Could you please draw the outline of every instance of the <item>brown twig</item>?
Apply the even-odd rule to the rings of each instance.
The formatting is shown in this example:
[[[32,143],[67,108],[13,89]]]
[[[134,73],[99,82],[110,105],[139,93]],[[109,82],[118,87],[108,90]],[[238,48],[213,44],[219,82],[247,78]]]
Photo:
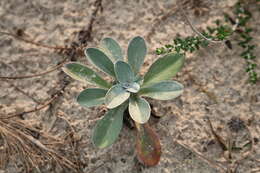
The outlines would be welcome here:
[[[180,7],[180,11],[184,17],[188,24],[195,33],[204,39],[210,42],[215,43],[224,43],[224,41],[222,40],[215,40],[205,37],[202,33],[198,31],[194,25],[192,23],[188,17],[185,13],[183,9]]]
[[[246,128],[248,132],[250,139],[251,146],[249,151],[246,153],[240,158],[235,161],[233,165],[234,169],[236,169],[240,162],[248,157],[253,153],[254,147],[254,141],[251,131],[247,125]]]
[[[4,80],[3,81],[8,83],[8,84],[12,86],[10,87],[12,87],[16,90],[21,93],[25,96],[29,98],[33,101],[38,104],[40,104],[40,102],[36,99],[23,90],[18,87],[12,83],[8,80]]]
[[[0,150],[0,166],[2,166],[6,163],[4,159],[9,160],[17,160],[16,156],[19,156],[25,168],[26,172],[31,172],[32,168],[39,169],[38,165],[43,165],[47,161],[51,160],[52,162],[56,160],[56,163],[64,166],[74,171],[72,172],[77,172],[77,167],[74,162],[50,148],[47,147],[41,142],[46,140],[49,141],[58,141],[58,139],[45,134],[32,127],[23,121],[20,121],[16,119],[12,119],[7,121],[0,119],[0,135],[4,143],[2,150]],[[41,135],[41,139],[35,138],[29,131],[35,131]],[[4,154],[5,158],[2,157]]]
[[[72,149],[72,153],[75,161],[76,161],[76,164],[80,169],[82,166],[80,159],[77,156],[79,152],[78,151],[78,140],[80,139],[76,139],[75,136],[76,133],[74,129],[71,125],[69,121],[64,115],[64,113],[59,112],[58,115],[59,118],[63,120],[68,124],[70,130],[70,134],[69,132],[68,137],[70,138],[69,143],[70,141],[70,145]]]
[[[226,172],[225,168],[224,168],[214,161],[209,159],[202,154],[201,154],[194,149],[193,149],[182,142],[177,140],[175,142],[185,148],[193,153],[204,161],[206,162],[213,167],[218,170],[221,170],[223,173]]]
[[[42,76],[47,74],[53,72],[58,69],[62,66],[63,66],[63,65],[66,61],[66,59],[65,59],[57,65],[53,67],[49,70],[42,72],[41,72],[37,74],[28,75],[26,76],[27,75],[23,76],[12,76],[14,77],[10,76],[0,76],[0,79],[21,79],[32,78]]]
[[[216,133],[210,120],[209,117],[206,117],[207,120],[211,131],[214,137],[219,144],[223,151],[229,150],[228,149],[228,147],[224,139]]]
[[[225,141],[222,137],[217,134],[213,128],[213,127],[209,118],[207,117],[208,122],[212,133],[217,141],[220,145],[223,151],[228,151],[228,155],[227,159],[225,156],[225,159],[229,162],[227,163],[231,163],[231,165],[227,165],[227,172],[229,173],[229,172],[233,173],[237,168],[240,162],[245,159],[252,154],[254,147],[254,142],[252,134],[249,128],[246,126],[248,132],[250,137],[251,148],[250,149],[247,153],[243,154],[243,156],[236,160],[232,161],[232,143],[233,145],[232,139],[229,139],[228,142],[228,147]]]
[[[53,161],[60,166],[70,168],[76,172],[81,172],[79,167],[81,164],[79,159],[71,157],[66,158],[65,156],[61,155],[53,148],[49,148],[43,143],[56,144],[64,144],[66,143],[57,142],[52,140],[48,141],[41,141],[41,138],[37,139],[27,134],[19,134],[24,133],[25,129],[21,127],[21,128],[16,129],[16,125],[9,123],[14,121],[18,121],[18,119],[12,117],[20,116],[26,114],[35,112],[45,108],[49,106],[51,107],[58,103],[58,99],[63,95],[65,88],[71,83],[67,76],[62,72],[58,73],[59,81],[58,80],[59,85],[54,93],[51,98],[44,103],[40,104],[35,108],[21,113],[16,113],[10,114],[6,117],[0,117],[0,133],[1,139],[3,139],[6,144],[3,152],[4,154],[0,153],[0,158],[4,158],[4,160],[11,158],[10,161],[17,161],[17,152],[19,157],[22,161],[23,166],[26,168],[27,172],[31,171],[32,167],[37,169],[39,165],[43,165],[50,161],[53,163]],[[77,42],[72,42],[70,48],[62,47],[54,47],[40,44],[20,37],[10,33],[0,31],[0,34],[8,35],[30,44],[47,48],[52,49],[63,51],[67,57],[68,61],[76,61],[78,56],[77,55],[77,50],[83,48],[80,46],[86,46],[91,38],[92,34],[93,25],[95,21],[97,13],[102,10],[102,0],[95,0],[95,7],[92,16],[88,25],[86,28],[79,32]],[[67,147],[65,153],[69,152],[68,155],[73,155],[79,157],[77,154],[77,149],[75,150],[76,146],[71,144],[71,147],[74,147],[72,152],[67,150]],[[6,165],[8,161],[4,162],[4,163],[0,161],[0,165]],[[18,125],[22,124],[22,121],[17,124]],[[7,123],[1,123],[5,121]],[[20,133],[16,132],[20,130]],[[6,155],[7,157],[1,157]],[[42,72],[45,74],[47,72]]]
[[[54,100],[58,98],[58,94],[55,95],[50,99],[44,103],[40,106],[33,109],[27,110],[29,111],[24,111],[20,113],[17,113],[9,114],[9,116],[5,117],[0,117],[0,119],[9,119],[15,117],[21,116],[25,114],[36,112],[50,105]]]
[[[85,28],[80,31],[79,30],[78,37],[78,41],[80,46],[82,47],[86,47],[87,43],[91,38],[92,31],[94,22],[96,18],[98,12],[101,11],[102,13],[103,8],[102,4],[102,0],[96,0],[94,4],[95,8],[96,7],[93,12],[91,16],[90,22],[89,23]]]
[[[180,11],[187,22],[187,23],[193,31],[194,32],[201,37],[206,40],[213,43],[224,43],[228,40],[216,40],[205,37],[202,33],[197,30],[195,26],[194,26],[189,18],[185,13],[182,7],[180,5]],[[239,23],[239,19],[237,17],[234,22],[235,22],[232,27],[232,32],[236,31],[238,27]]]
[[[5,35],[7,35],[22,41],[33,45],[45,48],[59,50],[64,50],[69,48],[58,46],[50,46],[46,45],[36,42],[29,40],[26,39],[11,33],[7,32],[0,31],[0,34]]]

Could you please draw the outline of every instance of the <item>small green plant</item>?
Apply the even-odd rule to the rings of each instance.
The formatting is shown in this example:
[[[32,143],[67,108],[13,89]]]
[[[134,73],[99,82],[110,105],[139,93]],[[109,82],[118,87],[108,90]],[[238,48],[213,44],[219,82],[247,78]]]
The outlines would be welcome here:
[[[243,52],[239,55],[246,60],[247,64],[246,71],[249,75],[249,81],[252,83],[256,83],[258,80],[258,76],[255,70],[257,66],[257,65],[254,61],[256,57],[253,52],[256,46],[256,45],[251,43],[251,42],[253,38],[250,34],[253,30],[253,28],[249,27],[248,23],[252,17],[252,15],[250,11],[245,8],[241,2],[237,2],[235,6],[235,10],[234,13],[236,14],[238,21],[237,26],[238,24],[238,27],[237,32],[240,38],[239,39],[238,45],[242,48],[243,48]],[[229,18],[230,19],[231,19],[230,15]]]
[[[128,108],[129,114],[134,121],[137,129],[136,147],[138,159],[146,165],[156,165],[159,161],[161,153],[159,139],[155,133],[147,123],[150,117],[151,111],[150,104],[142,97],[149,97],[154,99],[165,100],[174,99],[183,93],[183,85],[175,81],[169,81],[181,68],[184,62],[184,55],[177,53],[170,53],[156,60],[151,66],[145,75],[141,76],[139,72],[143,63],[147,52],[147,48],[144,39],[140,37],[135,37],[130,41],[127,52],[127,62],[126,62],[121,48],[116,41],[111,38],[106,38],[102,40],[99,48],[87,48],[85,51],[86,58],[102,71],[109,75],[114,79],[110,82],[102,79],[98,74],[88,67],[79,63],[73,62],[68,63],[63,67],[63,71],[73,78],[77,80],[89,83],[97,86],[101,88],[88,88],[81,92],[77,98],[77,102],[84,107],[90,107],[105,104],[109,110],[100,121],[98,121],[95,127],[92,138],[94,145],[100,148],[108,147],[114,143],[118,136],[122,127],[124,111]]]
[[[164,45],[164,46],[156,49],[156,54],[161,55],[172,52],[182,53],[184,54],[187,52],[193,53],[195,51],[200,49],[200,47],[207,47],[209,43],[209,40],[216,41],[224,41],[227,46],[232,50],[232,45],[230,40],[228,40],[230,36],[236,33],[239,37],[239,41],[237,43],[243,50],[240,56],[245,59],[247,64],[245,70],[249,76],[249,82],[255,84],[259,79],[258,75],[256,71],[257,65],[254,61],[256,57],[254,53],[254,48],[255,50],[256,45],[251,43],[253,38],[250,34],[254,30],[248,24],[253,15],[246,9],[244,4],[239,0],[235,5],[233,16],[232,18],[229,14],[224,14],[225,20],[226,22],[220,20],[216,20],[215,23],[216,24],[213,28],[208,26],[205,30],[202,31],[203,38],[202,36],[189,36],[184,38],[178,37],[174,39],[172,43]]]
[[[172,44],[167,44],[163,47],[159,48],[156,49],[156,55],[160,55],[172,52],[183,53],[189,52],[192,53],[195,51],[200,49],[200,47],[207,47],[209,43],[209,41],[204,38],[200,36],[189,36],[184,38],[178,37],[174,39]],[[231,27],[227,25],[220,25],[220,21],[218,19],[216,22],[215,20],[216,26],[214,27],[207,27],[207,30],[204,30],[201,34],[208,39],[216,41],[222,41],[227,39],[232,33],[233,32]]]

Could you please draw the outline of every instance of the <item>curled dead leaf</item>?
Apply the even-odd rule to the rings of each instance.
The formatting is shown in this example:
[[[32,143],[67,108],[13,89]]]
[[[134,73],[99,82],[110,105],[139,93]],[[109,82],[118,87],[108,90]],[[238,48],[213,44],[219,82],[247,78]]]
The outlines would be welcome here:
[[[157,135],[149,125],[148,123],[144,124],[137,124],[137,132],[136,145],[137,157],[140,162],[147,166],[153,166],[157,165],[160,160],[161,152],[161,147],[160,143],[159,138]]]

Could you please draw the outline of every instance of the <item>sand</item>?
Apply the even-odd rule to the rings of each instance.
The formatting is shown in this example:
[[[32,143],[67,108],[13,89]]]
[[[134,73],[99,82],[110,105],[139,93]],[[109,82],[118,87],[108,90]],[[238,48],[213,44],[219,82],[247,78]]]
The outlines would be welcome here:
[[[250,140],[250,133],[254,139],[254,145],[253,152],[247,157],[239,162],[236,172],[243,173],[260,172],[260,124],[260,87],[259,82],[255,85],[248,83],[248,77],[245,71],[246,62],[239,55],[242,49],[235,45],[231,51],[225,45],[212,43],[209,47],[187,55],[185,66],[174,79],[182,83],[185,88],[182,96],[170,101],[160,101],[148,100],[153,104],[156,114],[163,117],[153,121],[152,126],[160,137],[162,148],[161,162],[156,167],[145,167],[138,163],[135,156],[135,132],[124,127],[117,142],[110,147],[102,150],[95,148],[91,142],[91,134],[96,121],[101,118],[106,110],[104,107],[91,108],[87,109],[79,106],[75,100],[80,91],[90,86],[68,78],[69,83],[64,92],[52,105],[34,113],[24,115],[24,119],[32,121],[43,131],[47,131],[57,138],[63,137],[70,132],[70,127],[72,127],[78,140],[79,145],[76,156],[78,161],[82,163],[82,172],[102,173],[213,173],[222,171],[213,166],[220,165],[226,169],[228,164],[224,158],[222,150],[211,132],[207,119],[209,118],[217,133],[227,140],[232,134],[232,139],[240,146]],[[142,71],[143,74],[158,57],[155,53],[156,48],[168,43],[177,35],[186,36],[195,34],[184,21],[175,0],[168,1],[136,0],[132,1],[102,0],[103,9],[96,14],[91,33],[92,39],[88,40],[87,47],[96,47],[102,38],[109,37],[116,39],[125,50],[130,39],[139,34],[147,40],[148,51]],[[70,46],[73,41],[77,40],[76,35],[79,31],[88,26],[96,5],[94,0],[57,0],[53,1],[45,0],[37,1],[15,0],[0,0],[0,31],[15,33],[19,30],[23,31],[23,38],[51,46]],[[0,34],[0,76],[6,76],[27,75],[42,72],[54,66],[66,56],[54,50],[29,44],[9,36]],[[19,80],[0,81],[0,114],[25,111],[35,107],[36,103],[46,101],[61,85],[63,77],[60,69],[41,77]],[[211,0],[205,0],[195,8],[191,0],[186,5],[185,12],[197,28],[204,28],[209,25],[213,25],[213,20],[223,17],[222,13],[230,11],[236,0],[225,1]],[[260,39],[259,34],[260,14],[255,5],[250,5],[253,15],[251,24],[254,29],[253,35],[255,44],[259,44]],[[247,126],[236,133],[229,134],[228,123],[232,117],[240,118]],[[10,162],[6,167],[0,169],[0,173],[8,173],[23,172],[21,165]],[[71,172],[54,164],[47,164],[38,168],[43,172]],[[77,55],[77,61],[85,64],[89,64],[84,56]],[[208,163],[202,158],[198,154],[215,161],[215,164]],[[234,159],[245,154],[243,150],[241,153],[235,154]],[[15,86],[27,93],[26,95],[13,86]],[[256,62],[260,65],[260,60],[257,56]],[[56,116],[62,114],[65,120]],[[254,54],[259,55],[259,47]],[[200,15],[193,14],[199,11]]]

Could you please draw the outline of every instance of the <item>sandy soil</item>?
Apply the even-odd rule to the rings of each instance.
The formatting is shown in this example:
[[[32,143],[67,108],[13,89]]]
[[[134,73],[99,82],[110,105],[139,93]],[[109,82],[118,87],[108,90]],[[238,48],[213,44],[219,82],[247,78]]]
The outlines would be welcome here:
[[[47,131],[57,137],[65,136],[70,128],[65,120],[56,117],[61,113],[74,129],[81,145],[78,150],[77,156],[82,165],[82,172],[105,173],[135,173],[139,172],[148,173],[210,173],[221,172],[196,154],[196,152],[210,159],[215,160],[217,164],[223,163],[223,168],[227,164],[223,156],[223,152],[211,133],[206,117],[210,117],[215,130],[225,138],[230,137],[229,130],[227,124],[233,116],[242,119],[247,126],[231,136],[240,145],[249,140],[248,129],[252,135],[255,143],[252,154],[238,164],[237,173],[243,173],[260,172],[260,141],[260,87],[259,83],[255,85],[248,84],[247,75],[244,70],[245,61],[239,57],[240,48],[236,46],[231,50],[220,44],[213,44],[208,48],[187,56],[185,66],[175,79],[185,85],[185,90],[182,96],[177,99],[170,101],[157,102],[150,100],[158,115],[164,115],[156,123],[152,123],[152,126],[160,136],[162,147],[162,155],[159,165],[151,168],[141,166],[136,160],[134,150],[134,141],[135,133],[124,126],[118,141],[111,147],[101,150],[94,147],[90,141],[92,129],[97,121],[104,114],[104,108],[96,108],[86,109],[81,107],[74,101],[79,92],[88,86],[71,79],[62,96],[49,107],[35,113],[24,115],[25,119],[35,121],[42,131]],[[185,36],[194,34],[177,10],[178,6],[175,0],[152,1],[146,0],[125,1],[113,0],[102,0],[103,10],[98,12],[93,23],[92,38],[88,43],[88,47],[96,46],[101,39],[108,36],[116,39],[125,49],[130,39],[137,35],[143,36],[147,41],[149,51],[142,71],[146,71],[149,66],[157,57],[154,52],[156,48],[168,43],[178,34]],[[18,30],[24,30],[23,37],[44,44],[52,46],[58,45],[60,46],[69,45],[75,40],[77,32],[88,26],[95,6],[94,0],[75,0],[71,1],[57,0],[53,1],[45,0],[38,1],[16,0],[0,0],[0,30],[14,33]],[[0,35],[0,76],[6,76],[27,75],[41,72],[54,66],[65,57],[56,51],[26,43],[5,35]],[[45,76],[21,80],[0,81],[0,110],[1,114],[24,111],[35,107],[38,102],[43,102],[55,92],[60,81],[60,69]],[[202,5],[197,8],[204,12],[198,16],[194,16],[194,8],[187,8],[193,5],[190,0],[185,11],[197,28],[208,26],[225,11],[229,11],[236,0],[204,0]],[[259,32],[260,20],[260,12],[252,5],[255,44],[260,42]],[[70,172],[55,165],[46,165],[40,168],[42,172]],[[22,172],[10,162],[5,168],[0,169],[0,173],[7,173]],[[85,58],[78,56],[77,61],[88,64]],[[27,93],[26,95],[13,86],[15,86]],[[259,49],[256,49],[256,55],[260,54]],[[257,57],[257,64],[260,64],[260,59]],[[162,17],[166,15],[166,20]]]

